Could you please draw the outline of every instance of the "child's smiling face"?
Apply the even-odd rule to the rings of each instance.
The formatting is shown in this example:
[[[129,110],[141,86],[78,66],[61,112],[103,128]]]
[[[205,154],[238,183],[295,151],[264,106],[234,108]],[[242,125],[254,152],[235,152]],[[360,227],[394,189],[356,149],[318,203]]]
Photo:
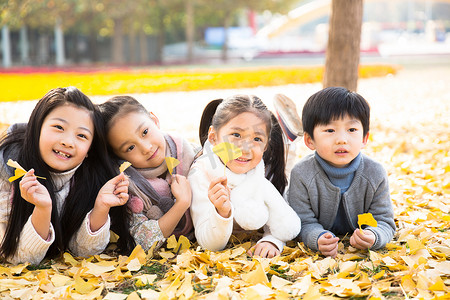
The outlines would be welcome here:
[[[305,144],[312,150],[316,150],[320,157],[326,161],[332,166],[340,168],[346,167],[360,152],[364,148],[367,143],[369,132],[364,137],[363,128],[361,121],[347,115],[342,118],[332,121],[328,124],[316,125],[313,132],[314,138],[313,140],[310,135],[305,133],[304,138]]]
[[[135,168],[153,168],[162,164],[165,158],[166,146],[164,135],[159,128],[159,121],[152,113],[132,112],[125,115],[117,117],[114,121],[107,135],[108,141],[116,155],[122,159],[129,161]]]
[[[235,173],[240,174],[246,173],[257,166],[262,158],[268,142],[268,134],[266,124],[258,117],[254,113],[248,112],[244,112],[231,119],[229,122],[222,126],[218,132],[211,126],[208,137],[209,140],[214,146],[223,142],[231,142],[242,150],[242,156],[227,163],[228,168]]]
[[[39,143],[39,150],[42,158],[47,165],[55,171],[62,172],[70,170],[82,163],[86,156],[92,143],[94,135],[94,126],[91,113],[87,109],[78,107],[74,105],[68,104],[54,108],[45,118],[41,128]]]

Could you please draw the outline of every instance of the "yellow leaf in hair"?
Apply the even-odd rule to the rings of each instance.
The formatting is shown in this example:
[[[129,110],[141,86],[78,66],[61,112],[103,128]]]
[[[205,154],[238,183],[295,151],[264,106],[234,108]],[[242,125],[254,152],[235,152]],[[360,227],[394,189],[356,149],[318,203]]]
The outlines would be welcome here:
[[[8,158],[7,165],[14,168],[15,168],[15,172],[14,176],[9,177],[9,182],[11,182],[25,175],[27,172],[20,164],[13,160],[9,159]],[[46,178],[38,176],[35,175],[35,177],[43,179],[47,179]]]
[[[122,163],[119,168],[119,172],[121,173],[125,171],[130,165],[131,167],[131,163],[127,161],[126,161]]]
[[[172,175],[173,171],[173,169],[181,162],[177,159],[172,157],[165,157],[165,159],[169,173]]]
[[[370,213],[366,213],[364,214],[359,214],[358,217],[358,223],[360,231],[361,233],[362,231],[361,225],[367,225],[373,227],[377,227],[377,221],[374,219],[372,214]]]

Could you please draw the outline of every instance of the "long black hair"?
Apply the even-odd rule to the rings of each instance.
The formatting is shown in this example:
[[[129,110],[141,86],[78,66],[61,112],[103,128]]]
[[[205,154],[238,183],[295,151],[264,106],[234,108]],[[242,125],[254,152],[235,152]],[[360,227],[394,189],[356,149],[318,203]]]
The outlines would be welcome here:
[[[284,142],[281,128],[276,117],[267,108],[260,98],[253,95],[237,95],[224,99],[216,99],[207,104],[202,114],[199,129],[199,137],[202,147],[208,138],[208,132],[211,125],[217,131],[235,117],[240,114],[246,112],[251,112],[261,119],[265,123],[269,137],[268,147],[264,153],[263,158],[266,168],[266,178],[270,180],[280,193],[283,194],[287,184],[287,180],[285,172],[285,165]]]
[[[105,121],[105,126],[106,132],[107,134],[117,119],[130,113],[140,113],[148,115],[149,113],[143,105],[136,99],[130,96],[116,96],[99,105],[100,111]],[[153,187],[148,180],[132,166],[124,172],[131,178],[130,185],[130,193],[134,194],[145,201],[155,204],[165,213],[173,206],[173,202],[172,198],[168,198],[160,195]],[[116,155],[112,149],[110,143],[108,143],[108,151],[112,158],[113,158],[118,162],[122,159]]]
[[[40,181],[47,189],[52,200],[52,207],[51,222],[55,231],[55,239],[46,256],[53,256],[67,250],[70,240],[80,227],[85,216],[94,206],[96,198],[101,187],[110,179],[119,173],[114,168],[107,156],[105,133],[102,117],[98,109],[89,98],[75,87],[52,89],[38,102],[31,115],[28,124],[11,131],[0,141],[0,148],[3,152],[4,164],[11,157],[27,170],[33,168],[41,176],[48,179]],[[50,168],[44,161],[38,149],[42,125],[45,118],[51,111],[60,106],[69,104],[90,111],[94,129],[94,137],[87,156],[75,172],[71,180],[71,187],[60,214],[58,212],[55,193],[55,186],[51,179]],[[13,199],[7,227],[0,249],[1,256],[5,258],[13,256],[17,249],[21,232],[33,210],[34,206],[21,197],[19,185],[20,180],[15,180],[13,184]],[[111,229],[120,236],[118,244],[121,252],[130,252],[135,244],[129,233],[125,207],[112,207],[110,211],[111,221]]]

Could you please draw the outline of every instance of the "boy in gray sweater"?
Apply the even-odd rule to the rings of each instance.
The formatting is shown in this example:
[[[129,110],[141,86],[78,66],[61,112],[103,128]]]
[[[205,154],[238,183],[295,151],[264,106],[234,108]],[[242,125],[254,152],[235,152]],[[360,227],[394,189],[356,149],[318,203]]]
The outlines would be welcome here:
[[[323,255],[333,257],[337,255],[339,237],[335,235],[351,234],[350,242],[353,247],[360,249],[378,249],[384,247],[392,238],[395,232],[395,224],[386,171],[381,165],[361,152],[368,140],[370,112],[369,105],[363,97],[342,87],[330,87],[317,92],[308,99],[303,108],[302,117],[305,145],[316,153],[307,156],[295,165],[291,173],[289,189],[287,195],[288,201],[300,218],[302,223],[301,232],[297,238],[305,243],[309,248],[320,251]],[[378,223],[377,227],[365,227],[361,233],[358,228],[357,215],[370,212]]]

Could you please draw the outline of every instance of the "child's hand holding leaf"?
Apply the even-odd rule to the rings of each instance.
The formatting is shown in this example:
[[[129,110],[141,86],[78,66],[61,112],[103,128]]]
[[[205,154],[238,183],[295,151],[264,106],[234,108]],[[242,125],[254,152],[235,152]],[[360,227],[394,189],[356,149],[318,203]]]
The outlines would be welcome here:
[[[242,152],[240,148],[231,143],[226,142],[222,142],[214,146],[212,150],[221,159],[225,166],[224,172],[224,176],[225,174],[226,164],[231,160],[238,159],[241,155],[242,157]]]
[[[121,173],[107,182],[105,184],[100,190],[97,197],[95,205],[96,206],[105,210],[109,210],[111,207],[124,205],[128,200],[129,196],[128,191],[129,181],[123,173]]]
[[[358,221],[359,229],[355,230],[350,239],[350,242],[352,246],[358,249],[369,249],[374,244],[376,239],[375,235],[372,231],[368,230],[362,230],[361,225],[368,225],[372,227],[377,227],[377,221],[373,217],[371,213],[366,213],[358,215]]]
[[[367,225],[373,227],[377,227],[377,221],[374,219],[372,214],[370,213],[366,213],[362,214],[359,214],[358,217],[358,221],[359,229],[361,233],[363,232],[361,226],[363,225]]]
[[[21,195],[23,199],[39,208],[51,209],[52,205],[52,201],[50,196],[46,187],[39,182],[34,174],[34,170],[32,169],[21,176],[23,177],[19,184]]]
[[[90,231],[95,232],[101,228],[106,222],[108,217],[109,211],[111,207],[119,206],[123,205],[128,201],[129,197],[128,191],[129,181],[125,174],[122,171],[121,173],[108,181],[103,186],[98,193],[97,197],[95,201],[94,207],[90,215]]]

